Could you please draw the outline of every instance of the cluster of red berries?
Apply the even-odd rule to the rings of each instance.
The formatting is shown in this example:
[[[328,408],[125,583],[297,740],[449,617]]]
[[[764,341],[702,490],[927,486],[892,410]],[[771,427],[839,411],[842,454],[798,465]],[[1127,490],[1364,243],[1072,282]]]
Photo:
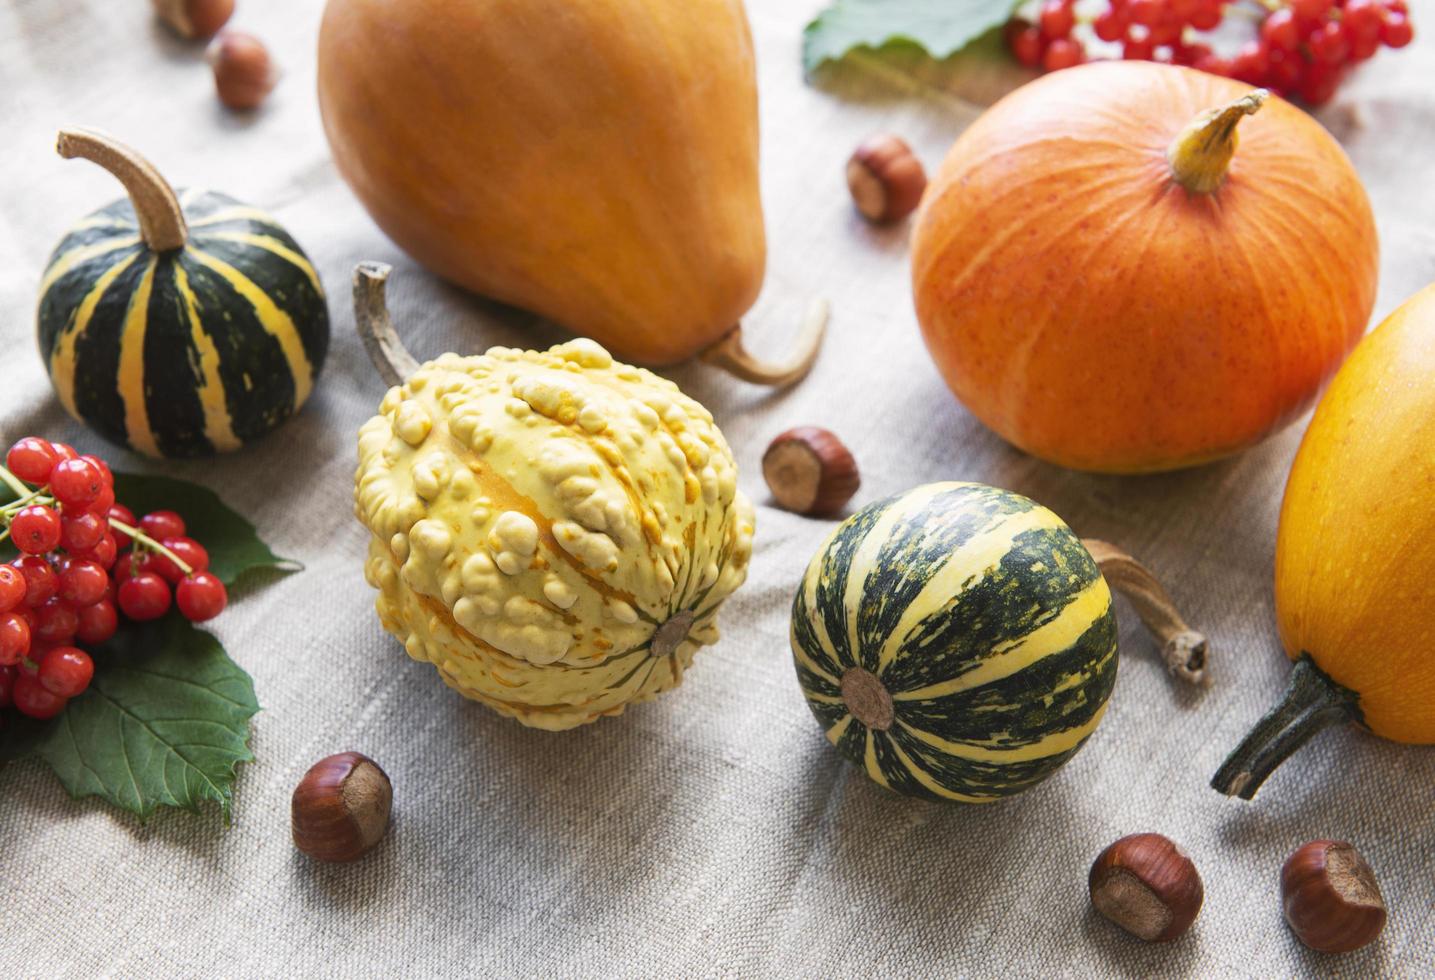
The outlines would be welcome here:
[[[203,622],[221,613],[228,599],[224,584],[208,571],[208,556],[201,544],[186,536],[184,522],[174,511],[155,511],[139,519],[115,498],[112,473],[100,458],[78,454],[68,445],[27,436],[9,448],[0,476],[18,498],[0,508],[0,540],[8,536],[21,556],[0,567],[0,709],[13,705],[21,713],[41,720],[53,717],[89,686],[95,669],[91,656],[74,644],[96,645],[109,639],[117,629],[121,612],[132,621],[152,620],[164,615],[173,602],[188,620]]]
[[[1088,61],[1088,50],[1074,32],[1079,24],[1088,24],[1096,39],[1119,46],[1120,56],[1128,60],[1155,60],[1184,65],[1268,88],[1314,106],[1327,102],[1352,68],[1375,54],[1383,46],[1399,48],[1409,44],[1414,36],[1405,0],[1149,0],[1109,0],[1092,19],[1077,15],[1078,0],[1043,0],[1035,22],[1014,18],[1007,28],[1008,45],[1021,63],[1051,72]],[[1258,34],[1232,55],[1218,54],[1197,36],[1217,28],[1227,16],[1228,8],[1248,9],[1260,17]]]

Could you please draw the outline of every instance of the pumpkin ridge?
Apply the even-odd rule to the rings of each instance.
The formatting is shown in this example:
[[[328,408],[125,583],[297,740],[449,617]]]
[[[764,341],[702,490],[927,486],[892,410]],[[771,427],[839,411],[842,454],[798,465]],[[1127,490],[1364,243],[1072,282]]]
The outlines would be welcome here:
[[[64,326],[57,326],[55,312],[47,302],[50,296],[48,292],[42,297],[40,320],[42,346],[49,337],[46,363],[62,403],[73,418],[81,417],[77,409],[76,382],[78,363],[78,346],[85,337],[95,310],[115,281],[132,268],[141,252],[137,247],[129,254],[119,259],[96,279],[78,306],[73,317]]]
[[[124,427],[127,443],[140,453],[151,456],[159,456],[159,451],[148,417],[144,379],[145,343],[147,335],[149,304],[159,257],[151,253],[141,277],[129,302],[119,346],[119,394],[124,407]]]
[[[314,267],[302,254],[290,247],[270,230],[274,226],[266,226],[263,233],[255,231],[206,231],[192,236],[192,240],[201,248],[206,242],[217,241],[245,245],[261,249],[285,261],[305,275],[316,293],[323,296],[323,289]]]

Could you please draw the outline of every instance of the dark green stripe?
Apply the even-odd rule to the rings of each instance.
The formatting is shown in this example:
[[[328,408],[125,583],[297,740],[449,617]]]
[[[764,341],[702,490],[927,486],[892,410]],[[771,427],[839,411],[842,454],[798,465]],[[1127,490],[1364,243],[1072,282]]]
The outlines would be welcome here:
[[[864,756],[868,729],[854,718],[836,744],[836,748],[841,755],[861,766],[864,764]]]
[[[216,450],[206,436],[204,409],[198,393],[203,383],[199,351],[193,340],[192,325],[184,298],[177,288],[176,275],[179,253],[169,253],[159,257],[148,310],[145,339],[144,360],[146,409],[152,433],[162,455],[173,458],[209,455]]]
[[[903,615],[933,577],[966,543],[1006,516],[1032,510],[1036,505],[1026,498],[986,486],[971,484],[939,492],[919,510],[903,515],[890,531],[863,583],[861,604],[857,616],[858,654],[862,667],[877,673],[881,649]]]
[[[839,669],[832,671],[838,676],[856,663],[849,643],[845,603],[845,596],[853,558],[866,537],[888,509],[901,501],[903,495],[894,495],[865,507],[846,521],[839,529],[822,556],[816,590],[816,607],[832,645],[830,658]]]
[[[915,765],[933,781],[944,788],[963,795],[995,799],[1016,794],[1043,780],[1068,760],[1081,746],[1041,759],[1008,763],[991,763],[964,759],[944,753],[895,726],[879,740],[879,744],[895,742]],[[892,772],[885,765],[882,770],[895,789],[900,785],[902,793],[933,799],[944,798],[925,787],[900,764],[895,753],[889,750],[885,755],[879,752],[879,758],[892,758]]]
[[[839,679],[844,670],[822,645],[812,621],[812,611],[807,603],[805,577],[797,591],[794,601],[791,617],[793,641],[818,667]]]
[[[1099,578],[1100,572],[1083,545],[1065,526],[1033,529],[1014,536],[1011,549],[992,571],[918,624],[882,674],[883,683],[895,694],[951,680],[979,666],[1005,644],[1009,644],[1056,618],[1077,595]]]
[[[118,390],[120,346],[124,322],[139,283],[148,268],[148,258],[142,256],[114,280],[97,305],[87,329],[77,340],[75,350],[74,400],[77,412],[93,428],[106,438],[121,445],[128,445],[124,405]]]
[[[222,210],[233,207],[249,207],[242,202],[226,194],[214,191],[205,191],[198,194],[184,209],[186,219],[190,222],[198,221]],[[183,200],[186,189],[176,189],[176,196]]]
[[[102,276],[113,267],[145,249],[141,244],[109,252],[77,265],[56,280],[40,299],[37,316],[38,340],[41,353],[48,364],[62,333],[73,323],[80,306]],[[136,263],[142,269],[144,264],[142,260]],[[117,283],[110,286],[113,292]]]
[[[207,228],[196,230],[192,240],[194,246],[242,272],[262,290],[294,323],[304,350],[316,379],[327,353],[330,330],[325,298],[315,287],[306,272],[275,253],[256,246],[209,237]],[[277,226],[252,224],[254,233],[274,237],[298,254],[303,254],[296,243]]]
[[[988,741],[999,738],[1013,747],[1029,744],[1051,734],[1089,723],[1109,697],[1117,676],[1117,625],[1110,608],[1070,648],[1047,656],[1022,671],[989,684],[934,699],[895,702],[895,716],[909,726],[950,741]],[[1065,677],[1078,672],[1088,675],[1080,684],[1058,692],[1053,690]]]
[[[203,266],[191,254],[183,253],[178,260],[188,277],[203,322],[218,351],[219,368],[234,433],[242,441],[247,442],[269,431],[294,412],[295,383],[279,342],[266,331],[253,307],[220,276]]]

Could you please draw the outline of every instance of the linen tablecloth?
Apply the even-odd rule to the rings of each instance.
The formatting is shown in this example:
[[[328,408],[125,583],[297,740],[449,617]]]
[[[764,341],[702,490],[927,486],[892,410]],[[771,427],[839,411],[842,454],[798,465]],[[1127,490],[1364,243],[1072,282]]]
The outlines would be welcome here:
[[[256,762],[240,768],[232,827],[217,813],[161,812],[145,825],[94,800],[73,801],[38,762],[0,768],[0,968],[15,976],[371,975],[694,976],[1435,976],[1435,750],[1395,746],[1350,729],[1326,733],[1285,765],[1252,803],[1223,798],[1206,786],[1219,761],[1282,690],[1290,667],[1276,643],[1272,602],[1273,543],[1283,481],[1306,420],[1238,458],[1184,473],[1136,479],[1077,475],[1025,457],[984,429],[953,400],[925,354],[910,305],[905,228],[873,229],[854,216],[841,176],[850,148],[879,128],[906,135],[931,168],[978,109],[949,92],[870,65],[842,73],[842,96],[803,83],[799,39],[816,0],[750,0],[759,57],[769,275],[747,329],[760,352],[782,354],[810,297],[833,301],[831,337],[812,377],[790,392],[766,392],[694,365],[663,372],[712,409],[736,451],[746,492],[761,505],[751,578],[722,613],[723,641],[701,652],[681,689],[619,717],[561,735],[528,730],[456,695],[379,628],[362,574],[365,533],[350,513],[356,432],[384,393],[353,331],[347,281],[361,258],[394,263],[390,300],[402,333],[420,357],[501,345],[548,346],[564,334],[442,284],[405,257],[374,226],[331,166],[314,95],[319,0],[241,0],[234,25],[265,37],[287,74],[262,112],[236,117],[217,106],[200,47],[171,38],[139,0],[10,0],[0,13],[0,443],[31,432],[105,449],[61,412],[33,346],[33,301],[44,260],[70,222],[117,196],[119,187],[94,166],[60,161],[52,147],[60,125],[100,125],[140,148],[177,184],[213,187],[273,211],[309,252],[329,289],[335,340],[320,386],[300,416],[249,450],[212,461],[158,464],[115,452],[117,467],[167,473],[213,486],[304,572],[242,590],[212,628],[254,679],[263,710],[252,723]],[[768,439],[796,423],[831,427],[855,450],[865,479],[857,504],[936,479],[973,479],[1009,487],[1051,506],[1081,534],[1120,542],[1164,577],[1190,620],[1210,635],[1215,686],[1202,696],[1177,689],[1123,601],[1120,678],[1103,725],[1070,765],[1032,792],[993,807],[963,808],[903,799],[881,790],[828,746],[796,686],[787,643],[788,604],[800,573],[831,525],[773,509],[758,469]],[[1377,319],[1435,276],[1435,1],[1419,0],[1414,47],[1378,56],[1321,115],[1367,180],[1383,250]],[[1206,883],[1206,906],[1191,935],[1159,949],[1130,939],[1090,911],[1084,882],[1092,857],[1118,835],[1150,829],[1174,837],[1194,856]],[[1392,913],[1382,940],[1339,959],[1307,952],[1284,927],[1277,898],[1280,862],[1300,843],[1320,835],[1353,840],[1376,868]],[[371,754],[393,777],[396,820],[378,851],[354,866],[316,866],[289,841],[289,794],[310,763],[347,748]]]

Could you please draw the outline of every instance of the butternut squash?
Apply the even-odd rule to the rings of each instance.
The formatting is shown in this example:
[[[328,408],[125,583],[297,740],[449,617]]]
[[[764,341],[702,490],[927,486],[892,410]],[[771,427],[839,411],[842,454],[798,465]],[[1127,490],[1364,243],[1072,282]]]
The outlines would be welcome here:
[[[324,123],[340,172],[385,232],[426,267],[460,286],[542,315],[595,340],[622,358],[661,366],[700,355],[751,381],[782,384],[800,379],[815,358],[826,316],[815,310],[790,364],[766,366],[745,353],[737,325],[759,294],[767,256],[759,191],[757,94],[750,32],[741,0],[587,0],[579,5],[561,0],[332,0],[325,11],[319,45],[319,94]]]

